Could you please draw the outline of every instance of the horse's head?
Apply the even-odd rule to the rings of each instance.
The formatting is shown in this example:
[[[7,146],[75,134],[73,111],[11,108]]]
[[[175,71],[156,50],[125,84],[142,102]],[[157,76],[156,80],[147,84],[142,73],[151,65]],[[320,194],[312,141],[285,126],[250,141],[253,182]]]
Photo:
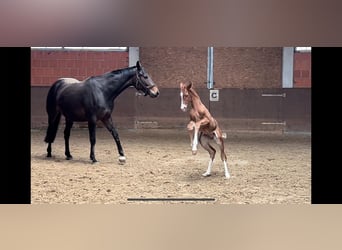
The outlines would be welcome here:
[[[146,95],[148,95],[153,98],[157,97],[159,94],[159,90],[158,88],[149,75],[144,69],[141,65],[139,61],[137,61],[136,66],[137,67],[136,76],[137,79],[135,87],[138,91],[142,91],[146,97]]]
[[[181,104],[180,109],[184,112],[186,112],[189,104],[191,101],[191,96],[189,95],[189,91],[192,86],[192,82],[190,82],[187,84],[185,84],[181,82],[180,85],[180,92]]]

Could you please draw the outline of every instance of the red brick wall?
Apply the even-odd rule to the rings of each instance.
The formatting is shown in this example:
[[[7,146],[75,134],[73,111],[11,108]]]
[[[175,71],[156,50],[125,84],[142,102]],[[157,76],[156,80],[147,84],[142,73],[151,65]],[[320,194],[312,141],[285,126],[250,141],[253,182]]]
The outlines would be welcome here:
[[[305,52],[296,52],[294,55],[294,87],[297,88],[311,88],[311,53]]]
[[[281,82],[282,74],[282,54],[283,49],[280,47],[253,47],[223,48],[219,47],[214,49],[214,80],[216,83],[215,87],[222,88],[280,88],[282,84]]]
[[[60,77],[71,77],[82,80],[90,76],[101,74],[110,71],[128,66],[128,52],[124,51],[80,51],[58,50],[31,50],[31,86],[49,86]]]
[[[141,47],[139,51],[142,64],[146,70],[157,84],[159,87],[168,88],[179,88],[179,82],[182,81],[186,82],[190,80],[199,87],[206,87],[207,69],[207,47]]]
[[[261,48],[257,47],[236,48],[232,47],[214,47],[214,74],[215,88],[280,88],[282,75],[282,47],[265,47]],[[150,74],[158,86],[166,88],[179,88],[179,81],[186,81],[191,80],[196,86],[196,88],[206,88],[207,74],[207,47],[140,47],[140,59],[143,65]]]

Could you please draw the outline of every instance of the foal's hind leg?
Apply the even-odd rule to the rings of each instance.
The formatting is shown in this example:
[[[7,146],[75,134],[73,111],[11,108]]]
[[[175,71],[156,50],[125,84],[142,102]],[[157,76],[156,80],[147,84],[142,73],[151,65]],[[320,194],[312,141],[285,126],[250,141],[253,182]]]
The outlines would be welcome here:
[[[230,175],[228,170],[227,157],[225,153],[224,146],[224,142],[222,137],[221,137],[219,138],[218,139],[218,144],[220,147],[221,155],[221,159],[224,165],[225,176],[226,178],[230,178]]]
[[[72,159],[72,155],[70,153],[69,143],[70,133],[71,129],[73,125],[73,122],[69,120],[66,119],[66,123],[64,131],[65,148],[65,153],[67,161],[68,160]]]
[[[202,147],[209,153],[210,157],[209,163],[206,172],[202,174],[202,175],[206,177],[211,175],[211,171],[213,163],[215,157],[216,151],[210,144],[210,138],[207,136],[203,134],[201,135],[200,136],[199,141]]]

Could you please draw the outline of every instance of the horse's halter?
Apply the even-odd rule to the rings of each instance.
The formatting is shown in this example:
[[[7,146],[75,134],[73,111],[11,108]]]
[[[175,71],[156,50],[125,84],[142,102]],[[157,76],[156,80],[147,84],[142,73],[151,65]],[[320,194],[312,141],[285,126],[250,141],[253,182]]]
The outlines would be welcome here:
[[[144,94],[144,96],[146,96],[150,93],[150,89],[157,85],[155,85],[155,84],[147,74],[141,69],[139,70],[137,70],[136,75],[135,88],[138,90],[143,92]]]

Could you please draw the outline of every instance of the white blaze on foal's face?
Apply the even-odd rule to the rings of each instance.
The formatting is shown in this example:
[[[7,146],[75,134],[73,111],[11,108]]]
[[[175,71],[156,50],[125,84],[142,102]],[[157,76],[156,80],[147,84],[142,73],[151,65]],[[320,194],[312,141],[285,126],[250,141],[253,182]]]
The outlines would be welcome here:
[[[180,110],[181,109],[184,113],[187,109],[187,106],[184,101],[184,95],[182,89],[180,92],[181,104]]]
[[[187,111],[189,101],[188,98],[189,100],[189,95],[188,91],[186,87],[183,83],[180,83],[180,93],[181,105],[180,109],[184,112]]]

